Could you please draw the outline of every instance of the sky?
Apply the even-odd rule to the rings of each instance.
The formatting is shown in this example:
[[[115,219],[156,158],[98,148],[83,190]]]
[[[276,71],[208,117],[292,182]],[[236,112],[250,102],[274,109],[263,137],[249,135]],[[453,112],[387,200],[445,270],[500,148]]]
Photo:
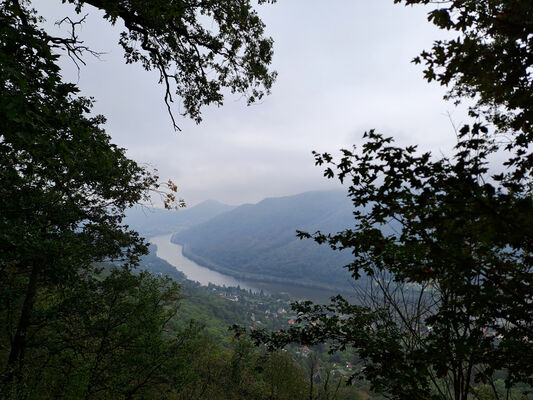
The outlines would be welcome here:
[[[277,4],[256,6],[266,26],[267,34],[275,39],[273,68],[279,73],[271,94],[258,103],[247,107],[245,97],[228,95],[224,106],[203,108],[203,122],[199,125],[186,118],[176,119],[183,132],[174,131],[163,100],[164,93],[156,72],[147,72],[139,65],[126,65],[118,41],[121,25],[111,26],[96,9],[86,6],[82,12],[89,14],[78,36],[92,49],[103,53],[99,60],[87,55],[79,72],[67,57],[61,60],[64,78],[77,83],[83,95],[95,97],[95,112],[107,116],[106,130],[116,144],[127,149],[127,155],[148,168],[157,168],[161,180],[171,179],[179,186],[179,194],[189,206],[211,199],[234,205],[257,202],[265,198],[291,195],[307,191],[341,188],[340,184],[322,177],[322,170],[314,165],[312,151],[338,153],[339,149],[361,144],[363,132],[373,128],[402,145],[418,144],[420,150],[449,155],[456,140],[453,126],[465,122],[465,111],[442,99],[446,90],[435,83],[428,84],[423,78],[423,67],[410,61],[424,49],[430,49],[433,40],[446,37],[446,32],[438,31],[427,20],[428,7],[410,7],[394,4],[392,0],[278,0]],[[45,28],[56,35],[62,31],[54,22],[73,12],[58,0],[35,0],[33,4],[46,19]]]

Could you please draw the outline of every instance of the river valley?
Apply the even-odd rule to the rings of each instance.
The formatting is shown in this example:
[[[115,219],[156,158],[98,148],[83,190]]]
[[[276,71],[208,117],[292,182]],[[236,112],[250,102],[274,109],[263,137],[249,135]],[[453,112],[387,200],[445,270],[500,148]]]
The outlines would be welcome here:
[[[172,233],[151,238],[149,242],[157,246],[157,250],[156,255],[167,262],[186,275],[187,279],[198,282],[204,286],[210,283],[220,286],[236,287],[236,286],[256,292],[262,291],[273,294],[286,293],[294,300],[301,299],[308,299],[319,302],[327,302],[330,297],[337,294],[331,291],[304,287],[293,285],[287,285],[237,279],[202,266],[184,256],[182,252],[182,246],[171,242]]]

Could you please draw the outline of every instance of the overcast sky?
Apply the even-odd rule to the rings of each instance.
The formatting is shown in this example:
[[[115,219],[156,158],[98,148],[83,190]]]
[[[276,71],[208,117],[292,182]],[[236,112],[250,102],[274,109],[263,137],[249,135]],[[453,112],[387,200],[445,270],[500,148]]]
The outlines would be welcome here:
[[[427,7],[408,7],[393,4],[393,0],[279,0],[277,4],[259,6],[259,12],[275,42],[273,67],[279,74],[271,95],[259,103],[248,107],[244,98],[228,96],[223,107],[205,108],[201,125],[183,118],[177,119],[182,132],[174,132],[163,101],[163,87],[157,84],[158,74],[145,72],[139,65],[125,65],[121,48],[117,45],[120,26],[111,27],[91,6],[83,10],[90,15],[79,35],[91,48],[106,53],[99,60],[88,57],[79,74],[69,60],[63,60],[65,78],[77,82],[85,95],[97,99],[95,110],[109,118],[106,128],[115,143],[128,149],[128,155],[139,162],[157,168],[162,179],[172,178],[179,186],[181,195],[190,206],[211,198],[230,204],[256,202],[264,198],[339,187],[335,182],[323,179],[321,169],[314,166],[311,150],[334,152],[361,142],[363,131],[373,128],[388,136],[394,136],[399,144],[417,144],[424,150],[448,154],[455,141],[455,134],[448,113],[457,125],[464,121],[463,112],[442,99],[444,88],[423,81],[422,68],[409,62],[422,50],[430,48],[433,40],[444,36],[426,21]],[[56,0],[36,0],[34,4],[47,19],[47,28],[67,14],[68,7]]]

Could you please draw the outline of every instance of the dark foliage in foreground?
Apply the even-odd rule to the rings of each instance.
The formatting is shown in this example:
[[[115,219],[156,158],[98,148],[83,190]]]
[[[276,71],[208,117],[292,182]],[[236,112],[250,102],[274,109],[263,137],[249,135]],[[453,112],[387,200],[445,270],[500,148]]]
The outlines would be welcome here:
[[[364,273],[372,281],[360,294],[359,304],[353,305],[338,295],[330,305],[314,305],[309,302],[294,304],[299,324],[285,331],[275,333],[253,332],[255,340],[277,348],[293,341],[310,344],[328,342],[333,352],[347,348],[356,348],[363,366],[355,375],[371,382],[374,388],[398,399],[495,399],[526,396],[533,381],[533,263],[532,127],[533,4],[529,1],[460,1],[436,2],[415,0],[404,3],[439,3],[429,14],[429,20],[442,28],[458,32],[458,39],[438,42],[414,62],[426,62],[425,78],[452,87],[449,96],[458,99],[470,96],[478,102],[469,112],[477,121],[460,129],[453,157],[439,159],[428,153],[420,154],[415,147],[395,147],[392,140],[372,131],[365,133],[362,147],[343,151],[337,162],[331,154],[315,154],[316,164],[326,166],[324,176],[346,182],[354,207],[354,228],[333,234],[299,232],[302,238],[312,238],[335,249],[351,249],[354,258],[348,269],[356,280]],[[500,133],[505,133],[508,140],[501,141]]]

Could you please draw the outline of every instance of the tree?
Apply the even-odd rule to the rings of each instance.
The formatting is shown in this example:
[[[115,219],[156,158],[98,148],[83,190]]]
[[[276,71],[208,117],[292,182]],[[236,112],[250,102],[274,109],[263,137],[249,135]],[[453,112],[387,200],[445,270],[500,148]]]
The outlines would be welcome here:
[[[472,385],[491,382],[498,370],[506,370],[505,381],[508,388],[520,383],[532,383],[531,359],[533,351],[530,341],[533,317],[530,304],[533,277],[531,261],[531,220],[533,200],[528,191],[510,193],[485,181],[487,172],[485,157],[496,149],[477,135],[467,138],[465,132],[454,159],[432,161],[429,153],[416,156],[414,146],[403,149],[391,145],[391,139],[369,131],[361,153],[344,150],[344,157],[336,164],[339,180],[352,179],[349,191],[355,207],[355,227],[337,234],[314,234],[315,240],[328,243],[335,249],[351,249],[355,259],[348,267],[356,279],[364,272],[376,286],[371,305],[352,305],[339,296],[328,306],[314,306],[307,302],[294,305],[302,325],[272,336],[273,344],[282,344],[295,340],[309,345],[329,341],[337,351],[351,346],[356,349],[365,365],[360,373],[373,384],[374,389],[387,392],[397,399],[420,398],[465,399],[472,395]],[[326,162],[335,164],[329,154],[316,155],[318,164]],[[325,172],[330,176],[334,172],[328,168]]]
[[[268,399],[276,400],[307,399],[308,386],[312,387],[306,379],[303,371],[295,362],[287,352],[279,351],[265,354],[260,360],[259,364],[263,371],[264,379],[267,386]]]
[[[77,96],[74,86],[61,83],[55,56],[51,56],[46,36],[33,26],[24,26],[16,14],[3,7],[2,12],[1,45],[0,110],[2,122],[1,137],[0,187],[2,216],[0,220],[1,244],[2,292],[10,311],[6,326],[10,342],[6,373],[20,376],[23,369],[28,329],[32,322],[33,305],[40,290],[49,286],[69,282],[96,261],[125,256],[131,262],[135,262],[137,255],[145,249],[137,235],[120,225],[123,210],[146,196],[147,191],[157,180],[124,155],[124,151],[109,143],[109,138],[101,128],[103,117],[87,117],[92,102]]]
[[[414,59],[415,63],[425,62],[426,68],[423,75],[430,82],[435,80],[442,85],[450,88],[447,98],[459,101],[465,98],[473,99],[476,103],[470,110],[472,117],[477,118],[483,116],[496,127],[497,131],[511,137],[505,137],[507,150],[515,150],[518,155],[527,150],[533,138],[533,112],[531,108],[533,101],[533,56],[533,4],[526,0],[455,0],[438,2],[430,0],[395,0],[395,3],[416,4],[437,4],[428,14],[428,19],[439,28],[459,33],[455,39],[436,41],[430,51],[425,51]],[[524,173],[532,168],[532,157],[517,157],[509,160],[508,165],[523,165],[518,169]]]
[[[88,398],[116,383],[111,367],[126,370],[119,357],[129,355],[128,364],[140,367],[159,362],[160,350],[148,346],[154,353],[149,360],[141,359],[146,353],[133,354],[110,345],[113,331],[118,335],[120,345],[134,345],[133,332],[139,332],[134,319],[124,326],[126,337],[110,328],[105,335],[92,325],[107,315],[107,320],[121,315],[109,315],[111,305],[94,298],[113,299],[113,305],[127,310],[138,300],[151,324],[151,344],[161,343],[163,304],[148,307],[150,297],[171,298],[176,289],[148,285],[152,291],[146,298],[147,276],[134,276],[130,270],[147,250],[141,238],[122,224],[125,209],[149,197],[149,190],[160,190],[159,178],[125,157],[125,150],[113,145],[102,127],[105,118],[91,115],[92,100],[79,96],[77,86],[62,82],[57,61],[62,49],[78,65],[86,52],[95,53],[78,39],[77,28],[85,20],[74,21],[66,17],[61,23],[71,24],[71,37],[54,37],[38,27],[39,18],[29,1],[5,0],[0,3],[0,215],[0,248],[2,343],[1,393],[3,397],[25,398],[31,395],[30,386],[40,381],[49,362],[87,379],[84,397]],[[120,38],[127,62],[141,62],[145,69],[157,69],[165,89],[165,101],[170,110],[172,87],[183,100],[185,113],[199,122],[201,105],[222,103],[224,89],[247,94],[251,103],[270,90],[275,75],[267,69],[272,56],[272,40],[263,36],[263,24],[248,1],[206,2],[184,1],[72,1],[78,14],[86,4],[101,9],[112,24],[121,18],[127,29]],[[96,354],[92,373],[84,374],[75,369],[80,353]],[[123,270],[102,278],[97,262],[119,262]],[[66,339],[60,329],[79,332],[85,341],[79,344],[73,334]],[[152,375],[133,389],[120,395],[130,398],[151,379]],[[175,200],[176,185],[168,181],[167,201]],[[87,349],[99,337],[101,345],[97,354]],[[150,367],[128,380],[128,385],[134,384]],[[103,371],[101,367],[106,356],[113,360]],[[77,295],[86,300],[86,307],[75,301]],[[62,347],[48,338],[61,338]],[[173,340],[165,340],[168,351]],[[75,330],[72,324],[86,323]],[[82,327],[94,334],[87,336]]]
[[[173,92],[183,100],[183,115],[188,115],[197,122],[201,122],[201,107],[210,104],[223,105],[224,89],[246,95],[249,104],[259,100],[270,90],[277,73],[268,71],[268,67],[272,60],[272,39],[264,36],[264,24],[253,9],[249,0],[210,1],[180,0],[176,1],[160,0],[147,2],[140,0],[129,1],[119,0],[68,0],[80,14],[84,6],[92,6],[105,12],[105,19],[114,24],[120,19],[128,30],[121,33],[120,43],[127,63],[140,62],[146,70],[156,69],[160,75],[159,82],[163,84],[165,89],[164,99],[175,128],[178,129],[171,108]],[[77,38],[76,27],[83,19],[79,21],[64,20],[72,25],[72,37],[49,37],[49,45],[62,48],[75,60],[81,60],[81,55],[88,50]],[[12,0],[13,5],[19,9],[22,16],[26,13],[18,5],[18,0]],[[274,2],[271,0],[259,0],[259,3]]]
[[[52,399],[64,398],[93,399],[109,398],[125,399],[167,398],[168,393],[175,392],[180,389],[182,371],[188,369],[186,353],[198,335],[196,328],[192,326],[183,330],[169,330],[169,321],[177,315],[179,301],[179,286],[168,278],[156,278],[145,272],[134,274],[125,269],[115,268],[96,279],[93,275],[70,286],[51,290],[35,304],[41,313],[46,312],[48,317],[38,330],[32,331],[32,342],[27,351],[28,364],[25,371],[24,392],[27,398]]]
[[[329,154],[315,154],[317,165],[326,165],[325,176],[349,183],[348,193],[354,205],[354,227],[335,234],[300,232],[300,236],[328,244],[334,249],[351,249],[355,259],[348,267],[355,280],[364,275],[370,282],[364,303],[354,305],[337,295],[330,305],[314,305],[309,302],[294,304],[300,325],[279,333],[254,332],[256,340],[276,347],[292,341],[308,344],[329,342],[332,351],[355,348],[364,366],[356,375],[366,378],[374,388],[398,399],[467,399],[489,393],[492,398],[508,398],[533,383],[532,300],[533,275],[532,220],[533,211],[531,149],[532,63],[531,1],[450,1],[438,6],[428,15],[439,27],[460,31],[461,37],[447,42],[436,42],[431,51],[422,53],[427,66],[425,78],[453,86],[449,96],[460,99],[467,95],[479,101],[470,113],[479,120],[461,128],[453,157],[437,159],[429,153],[418,154],[415,146],[395,147],[391,140],[373,131],[367,132],[361,149],[344,150],[338,162]],[[511,134],[511,141],[502,144],[488,129]],[[514,151],[501,166],[495,165],[495,154],[501,157],[503,150]],[[407,5],[432,1],[406,1]]]

